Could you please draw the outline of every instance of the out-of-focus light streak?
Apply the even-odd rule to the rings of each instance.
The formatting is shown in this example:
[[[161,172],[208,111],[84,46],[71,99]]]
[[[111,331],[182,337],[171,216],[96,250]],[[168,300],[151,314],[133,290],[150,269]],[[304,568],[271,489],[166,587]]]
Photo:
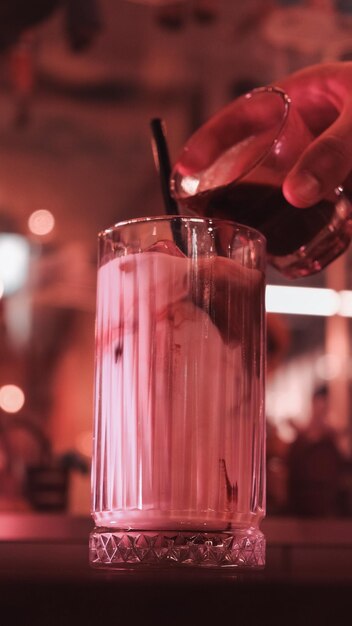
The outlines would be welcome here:
[[[267,312],[298,315],[328,316],[339,315],[347,317],[352,317],[352,291],[344,291],[338,292],[334,290],[330,289],[303,287],[267,285],[266,292],[266,308]]]
[[[0,233],[0,293],[2,288],[2,295],[7,296],[15,292],[23,286],[27,278],[30,253],[30,247],[29,243],[23,236],[12,233]]]

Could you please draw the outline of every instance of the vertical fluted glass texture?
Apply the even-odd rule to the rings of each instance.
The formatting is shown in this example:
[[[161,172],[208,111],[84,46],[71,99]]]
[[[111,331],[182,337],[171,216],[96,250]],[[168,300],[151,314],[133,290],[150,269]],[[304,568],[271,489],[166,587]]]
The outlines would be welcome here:
[[[92,475],[92,512],[97,528],[148,531],[152,530],[227,531],[234,529],[257,529],[264,514],[265,482],[264,392],[265,349],[264,295],[265,241],[258,231],[223,220],[182,217],[161,217],[132,220],[117,225],[99,235],[99,263],[97,293],[94,444]]]

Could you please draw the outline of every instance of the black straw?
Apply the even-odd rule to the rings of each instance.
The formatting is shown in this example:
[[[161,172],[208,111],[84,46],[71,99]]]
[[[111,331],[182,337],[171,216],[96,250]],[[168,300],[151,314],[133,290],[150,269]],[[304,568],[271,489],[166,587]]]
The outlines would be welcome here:
[[[171,171],[169,153],[166,139],[165,126],[163,122],[160,118],[153,118],[150,123],[153,141],[152,145],[155,164],[159,174],[161,190],[164,202],[166,213],[169,215],[178,215],[178,207],[176,202],[170,193],[169,186]]]
[[[166,214],[176,217],[179,213],[179,209],[176,201],[171,195],[169,186],[170,182],[171,168],[169,154],[166,137],[165,126],[163,122],[160,118],[153,118],[150,123],[153,141],[152,145],[155,164],[159,175],[161,190],[165,208]],[[184,242],[182,236],[179,222],[175,220],[171,225],[174,240],[179,249],[183,252],[185,252]]]

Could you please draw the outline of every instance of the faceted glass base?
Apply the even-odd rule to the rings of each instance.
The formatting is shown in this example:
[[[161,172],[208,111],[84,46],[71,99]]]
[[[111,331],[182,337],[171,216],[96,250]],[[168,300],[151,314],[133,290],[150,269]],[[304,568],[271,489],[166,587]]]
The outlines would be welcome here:
[[[223,532],[149,531],[111,531],[105,528],[97,528],[90,534],[90,562],[93,567],[119,569],[150,567],[156,566],[160,567],[179,566],[186,567],[259,569],[265,566],[265,538],[262,532],[257,529]]]

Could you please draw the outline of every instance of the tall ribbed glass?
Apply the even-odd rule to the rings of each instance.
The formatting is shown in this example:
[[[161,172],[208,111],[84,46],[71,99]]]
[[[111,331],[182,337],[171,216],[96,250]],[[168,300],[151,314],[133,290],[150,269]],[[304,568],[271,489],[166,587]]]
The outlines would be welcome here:
[[[92,510],[95,526],[90,538],[90,560],[94,566],[118,568],[173,565],[219,567],[263,567],[265,559],[265,541],[259,525],[264,515],[265,481],[264,373],[265,348],[264,296],[265,284],[265,240],[257,231],[225,220],[183,217],[157,217],[132,220],[118,224],[99,235],[99,262],[97,294],[94,443],[92,474]]]

